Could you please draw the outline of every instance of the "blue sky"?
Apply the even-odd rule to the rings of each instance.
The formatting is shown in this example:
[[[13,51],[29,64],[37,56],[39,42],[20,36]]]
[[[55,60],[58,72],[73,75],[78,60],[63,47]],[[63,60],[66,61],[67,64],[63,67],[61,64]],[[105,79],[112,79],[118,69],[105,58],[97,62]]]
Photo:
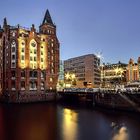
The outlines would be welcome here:
[[[18,0],[5,0],[0,2],[0,24],[4,23],[3,22],[3,18],[7,16],[8,24],[13,25],[17,25],[18,23],[22,26],[31,27],[32,23],[38,28],[43,19],[46,9],[50,9],[49,10],[54,21],[57,26],[57,32],[61,45],[61,59],[65,60],[65,59],[90,53],[102,52],[104,57],[103,61],[108,62],[114,63],[120,61],[127,63],[131,57],[136,60],[140,54],[140,1],[138,0],[26,0],[22,1]]]

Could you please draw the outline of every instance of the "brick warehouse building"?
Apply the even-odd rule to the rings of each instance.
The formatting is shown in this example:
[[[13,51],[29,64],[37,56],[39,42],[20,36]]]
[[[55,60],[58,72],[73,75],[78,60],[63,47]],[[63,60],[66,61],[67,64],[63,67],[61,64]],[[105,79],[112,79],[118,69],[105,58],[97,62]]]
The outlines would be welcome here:
[[[56,27],[52,20],[52,19],[48,10],[47,10],[44,17],[42,24],[39,27],[39,31],[36,30],[34,25],[32,25],[31,29],[27,29],[19,26],[11,26],[7,24],[7,22],[6,18],[4,19],[3,28],[0,27],[0,93],[3,94],[8,94],[8,96],[20,94],[31,94],[35,93],[37,94],[41,94],[46,92],[46,90],[52,90],[56,89],[57,81],[58,81],[59,63],[59,42],[56,35]]]

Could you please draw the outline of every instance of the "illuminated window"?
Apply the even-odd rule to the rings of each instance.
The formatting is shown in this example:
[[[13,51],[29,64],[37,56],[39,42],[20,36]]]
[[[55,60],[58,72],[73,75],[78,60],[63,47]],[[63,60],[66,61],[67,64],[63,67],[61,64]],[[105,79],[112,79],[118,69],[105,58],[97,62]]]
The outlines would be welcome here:
[[[30,64],[30,68],[33,68],[33,64],[31,62]]]
[[[37,68],[37,61],[36,63],[37,59],[37,44],[35,40],[33,40],[35,39],[31,40],[30,45],[30,62],[31,60],[30,64],[30,68],[35,69]],[[31,64],[31,62],[32,62],[32,63]],[[32,65],[32,66],[31,67],[31,65]]]
[[[45,78],[45,71],[41,71],[41,78]]]
[[[22,47],[21,52],[24,52],[24,48],[23,49]]]
[[[43,51],[41,51],[41,55],[43,55]]]
[[[21,58],[21,60],[24,60],[24,55],[22,55]]]
[[[34,60],[32,59],[34,58],[30,57],[30,61]]]
[[[44,82],[41,82],[41,90],[44,90],[45,84],[44,86]]]
[[[34,69],[38,68],[37,67],[36,63],[35,65],[34,63]]]
[[[37,54],[37,50],[34,50],[34,54]]]
[[[34,61],[37,61],[36,57],[34,57]]]
[[[16,35],[15,31],[14,33],[13,31],[12,36],[15,37]]]
[[[36,47],[36,42],[31,42],[31,46],[34,47]]]
[[[50,78],[50,82],[53,82],[53,78]]]
[[[43,58],[41,58],[41,62],[43,62]]]
[[[24,42],[21,43],[23,47],[24,45],[25,47],[25,43]]]
[[[51,44],[52,48],[54,45],[52,42]]]
[[[54,71],[55,70],[51,69],[51,73],[54,73]]]
[[[16,55],[16,43],[14,39],[11,43],[11,68],[15,68],[16,67],[16,63],[14,62],[13,63],[13,59],[15,61]]]

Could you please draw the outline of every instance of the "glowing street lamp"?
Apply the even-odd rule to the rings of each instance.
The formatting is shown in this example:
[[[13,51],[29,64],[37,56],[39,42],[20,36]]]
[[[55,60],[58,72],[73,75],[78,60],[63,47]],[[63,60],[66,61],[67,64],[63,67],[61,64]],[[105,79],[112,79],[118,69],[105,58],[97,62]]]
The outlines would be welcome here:
[[[68,80],[72,86],[72,83],[76,78],[75,74],[66,73],[65,76],[66,80]]]
[[[67,80],[70,79],[70,75],[71,74],[67,73],[66,72],[65,77]]]
[[[118,66],[115,70],[115,71],[116,74],[120,73],[121,76],[123,72],[123,69],[122,68],[118,68]]]
[[[119,70],[118,66],[115,70],[115,73],[118,74]]]
[[[71,74],[71,79],[74,80],[75,78],[75,74]]]

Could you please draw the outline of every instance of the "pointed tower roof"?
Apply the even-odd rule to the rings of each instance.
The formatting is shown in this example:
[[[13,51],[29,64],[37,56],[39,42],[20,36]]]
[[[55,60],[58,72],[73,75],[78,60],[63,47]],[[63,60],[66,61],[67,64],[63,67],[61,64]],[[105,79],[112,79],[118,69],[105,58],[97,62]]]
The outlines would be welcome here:
[[[2,29],[0,24],[0,32],[4,31]]]
[[[3,24],[6,25],[7,25],[7,20],[5,16]]]
[[[47,9],[43,20],[42,25],[48,23],[54,25],[51,17],[48,9]]]
[[[129,64],[134,64],[134,60],[131,58],[130,57]]]

